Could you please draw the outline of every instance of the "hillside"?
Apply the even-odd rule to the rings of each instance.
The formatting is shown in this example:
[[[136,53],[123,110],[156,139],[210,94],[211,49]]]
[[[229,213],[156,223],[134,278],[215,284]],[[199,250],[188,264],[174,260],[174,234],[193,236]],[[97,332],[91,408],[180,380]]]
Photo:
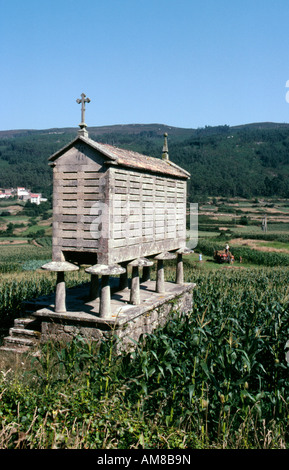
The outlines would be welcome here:
[[[275,123],[254,123],[231,127],[227,125],[194,129],[185,129],[159,124],[139,124],[89,127],[89,135],[92,139],[140,152],[155,157],[161,157],[164,131],[168,133],[170,159],[190,172],[192,176],[188,186],[190,201],[196,201],[207,196],[242,197],[274,196],[289,197],[289,182],[287,177],[289,173],[289,124]],[[14,130],[0,131],[0,188],[26,186],[41,192],[48,198],[52,193],[52,172],[46,161],[49,156],[77,136],[77,128],[63,128],[61,129],[33,130]]]

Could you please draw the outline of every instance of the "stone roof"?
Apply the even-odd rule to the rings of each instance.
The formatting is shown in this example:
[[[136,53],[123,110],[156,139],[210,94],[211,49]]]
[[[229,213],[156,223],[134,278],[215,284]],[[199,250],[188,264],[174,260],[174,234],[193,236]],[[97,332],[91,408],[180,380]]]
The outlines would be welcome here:
[[[114,162],[114,164],[126,167],[142,170],[146,170],[150,172],[164,174],[180,178],[189,178],[190,174],[186,171],[169,160],[165,160],[148,156],[132,151],[115,147],[111,145],[97,142],[87,137],[79,136],[76,139],[52,155],[49,159],[51,163],[64,154],[67,150],[75,145],[77,141],[82,141],[106,157]]]

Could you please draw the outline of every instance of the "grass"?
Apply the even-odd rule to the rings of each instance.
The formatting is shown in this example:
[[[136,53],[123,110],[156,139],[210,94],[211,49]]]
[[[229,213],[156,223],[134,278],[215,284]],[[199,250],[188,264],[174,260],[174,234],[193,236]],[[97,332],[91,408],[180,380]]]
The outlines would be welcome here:
[[[23,244],[27,244],[27,238],[22,238],[18,236],[19,237],[13,236],[10,237],[0,238],[1,246],[1,251],[4,246],[11,246],[12,241],[13,242],[17,242],[17,246],[18,245],[22,243]]]
[[[215,237],[219,235],[219,232],[215,231],[207,231],[203,230],[199,232],[199,237],[203,238],[210,237]]]
[[[275,248],[277,249],[289,251],[289,243],[284,243],[276,241],[277,242],[271,241],[273,242],[268,242],[264,241],[263,243],[259,242],[260,246],[268,247],[271,248]]]
[[[0,213],[2,208],[7,208],[9,206],[17,206],[22,207],[26,204],[22,201],[20,201],[13,199],[9,198],[6,200],[1,200],[0,203]]]
[[[28,216],[22,215],[12,215],[10,216],[2,216],[2,218],[6,223],[13,222],[17,223],[22,222],[27,222],[29,218]]]
[[[276,233],[283,232],[289,232],[289,223],[275,223],[273,224],[269,224],[268,227],[268,232],[272,232]]]

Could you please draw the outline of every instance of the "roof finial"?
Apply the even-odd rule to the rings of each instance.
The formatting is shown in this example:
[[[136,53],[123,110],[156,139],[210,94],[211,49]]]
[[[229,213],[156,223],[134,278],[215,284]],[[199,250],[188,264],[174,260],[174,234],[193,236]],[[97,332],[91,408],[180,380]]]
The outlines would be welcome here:
[[[164,143],[162,153],[162,159],[165,160],[169,160],[168,146],[167,139],[168,134],[166,132],[164,135]]]
[[[89,103],[90,101],[90,99],[86,97],[86,96],[83,92],[81,95],[81,99],[76,99],[77,103],[82,105],[81,108],[81,122],[79,125],[80,129],[77,134],[87,137],[88,135],[86,128],[87,126],[85,122],[85,103]]]

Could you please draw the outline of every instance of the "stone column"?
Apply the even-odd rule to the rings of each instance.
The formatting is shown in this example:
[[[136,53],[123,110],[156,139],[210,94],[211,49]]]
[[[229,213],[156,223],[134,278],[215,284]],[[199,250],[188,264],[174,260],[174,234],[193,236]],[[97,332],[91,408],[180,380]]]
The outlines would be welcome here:
[[[132,261],[127,265],[132,266],[132,275],[131,284],[130,299],[130,303],[134,305],[139,305],[140,303],[140,288],[139,269],[140,267],[147,268],[153,265],[153,262],[145,258],[141,258]]]
[[[99,314],[101,318],[109,318],[111,315],[111,292],[109,280],[110,276],[123,274],[126,270],[122,267],[118,265],[107,265],[97,264],[86,269],[86,272],[88,272],[92,275],[102,276],[101,283],[100,297],[99,304]]]
[[[122,266],[125,270],[125,272],[121,274],[120,273],[119,284],[119,290],[123,290],[127,288],[128,288],[128,279],[127,266],[127,262],[125,263],[123,263]]]
[[[142,277],[141,282],[145,282],[150,280],[150,266],[144,266],[143,269]]]
[[[91,301],[96,300],[99,296],[99,274],[101,267],[106,269],[106,265],[102,265],[98,264],[85,269],[85,273],[86,272],[91,275],[90,290],[90,299]]]
[[[99,296],[99,276],[94,274],[91,274],[90,291],[90,300],[94,300],[98,298]]]
[[[139,274],[139,270],[138,266],[133,266],[132,269],[131,289],[130,294],[130,303],[134,305],[139,305],[140,303],[140,287]]]
[[[57,272],[56,288],[55,299],[55,312],[66,312],[66,294],[65,277],[64,272]]]
[[[164,260],[168,260],[177,258],[175,254],[170,252],[164,252],[154,257],[157,261],[157,267],[156,288],[156,292],[160,293],[164,293],[165,291],[165,286],[164,265]]]
[[[183,258],[181,253],[177,253],[177,259],[176,276],[176,284],[183,284],[184,280],[183,271]]]
[[[106,318],[111,316],[111,293],[109,281],[109,275],[103,275],[101,281],[101,287],[100,304],[99,309],[100,317],[102,318]]]
[[[176,275],[176,284],[183,284],[184,282],[183,263],[183,255],[187,255],[193,253],[193,250],[191,250],[187,248],[182,248],[176,251],[177,255]]]
[[[156,286],[156,292],[160,293],[164,293],[165,292],[165,288],[164,267],[163,260],[161,259],[160,258],[157,262],[157,267]]]
[[[60,313],[66,313],[66,295],[65,274],[63,273],[68,272],[75,271],[79,269],[79,267],[73,264],[64,261],[55,262],[57,261],[52,261],[42,266],[42,269],[53,272],[57,273],[56,287],[55,298],[55,312]]]

